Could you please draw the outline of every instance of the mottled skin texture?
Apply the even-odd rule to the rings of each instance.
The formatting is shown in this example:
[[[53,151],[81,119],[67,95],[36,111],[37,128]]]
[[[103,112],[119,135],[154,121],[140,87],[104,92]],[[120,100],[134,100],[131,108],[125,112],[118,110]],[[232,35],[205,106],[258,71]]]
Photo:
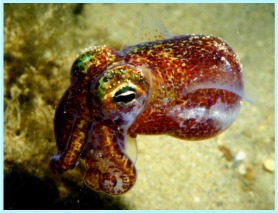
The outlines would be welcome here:
[[[52,158],[50,164],[52,170],[56,173],[62,173],[76,166],[79,159],[83,159],[87,171],[84,177],[85,183],[92,189],[114,195],[125,193],[134,185],[136,178],[136,172],[134,164],[125,152],[127,134],[134,138],[138,134],[167,134],[187,140],[200,140],[214,137],[229,127],[238,115],[243,85],[240,65],[235,53],[228,44],[219,38],[205,35],[186,35],[158,41],[145,43],[125,48],[118,52],[104,46],[94,47],[86,51],[74,62],[71,72],[71,83],[61,99],[56,112],[54,125],[58,151]]]

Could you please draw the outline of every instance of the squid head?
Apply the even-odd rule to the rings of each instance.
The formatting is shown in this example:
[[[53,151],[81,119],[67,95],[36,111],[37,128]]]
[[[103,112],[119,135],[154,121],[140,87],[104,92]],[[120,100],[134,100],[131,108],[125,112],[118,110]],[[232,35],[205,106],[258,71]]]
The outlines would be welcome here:
[[[150,80],[146,74],[146,69],[125,64],[120,59],[116,52],[111,49],[104,47],[95,47],[82,54],[74,63],[71,70],[71,83],[61,99],[56,111],[54,123],[55,133],[58,151],[51,159],[50,166],[55,173],[62,173],[76,166],[79,158],[83,159],[86,168],[86,172],[84,178],[86,184],[92,189],[110,194],[120,194],[125,192],[131,188],[134,184],[136,179],[136,172],[134,164],[130,158],[126,153],[126,136],[127,130],[141,112],[146,104],[151,84]]]

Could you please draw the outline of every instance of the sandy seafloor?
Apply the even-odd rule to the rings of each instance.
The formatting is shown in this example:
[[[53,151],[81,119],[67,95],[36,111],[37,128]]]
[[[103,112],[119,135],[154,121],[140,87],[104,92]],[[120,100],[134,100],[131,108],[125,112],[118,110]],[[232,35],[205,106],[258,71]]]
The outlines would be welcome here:
[[[274,160],[274,4],[88,4],[84,5],[68,4],[4,4],[4,126],[4,209],[189,209],[274,209],[274,173],[272,164]],[[87,47],[94,45],[105,45],[119,50],[121,46],[130,43],[135,43],[140,27],[140,15],[142,11],[155,12],[173,35],[197,33],[211,34],[222,37],[234,48],[241,60],[246,81],[252,86],[245,92],[256,100],[254,104],[243,101],[240,115],[231,127],[222,134],[210,140],[195,142],[189,142],[164,135],[138,137],[138,158],[136,165],[138,176],[135,186],[126,194],[119,196],[110,196],[92,191],[84,185],[82,175],[78,168],[59,176],[52,174],[49,169],[49,158],[57,151],[53,130],[53,118],[58,101],[69,84],[69,70],[76,57]]]

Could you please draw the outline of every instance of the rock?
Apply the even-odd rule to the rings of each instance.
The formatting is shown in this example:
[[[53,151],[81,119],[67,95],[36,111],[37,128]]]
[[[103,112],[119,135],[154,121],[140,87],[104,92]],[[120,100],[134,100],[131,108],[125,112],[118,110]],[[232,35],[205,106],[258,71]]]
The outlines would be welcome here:
[[[270,159],[266,159],[263,163],[263,166],[266,171],[270,172],[274,172],[275,168],[275,164],[274,160]]]

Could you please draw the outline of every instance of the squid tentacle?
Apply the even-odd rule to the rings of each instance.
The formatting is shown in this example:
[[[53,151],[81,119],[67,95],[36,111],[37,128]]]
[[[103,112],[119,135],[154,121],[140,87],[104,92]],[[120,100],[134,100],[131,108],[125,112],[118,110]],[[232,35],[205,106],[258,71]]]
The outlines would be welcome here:
[[[76,164],[85,144],[85,140],[87,132],[89,127],[90,115],[89,110],[87,106],[86,93],[84,92],[81,94],[78,92],[76,92],[78,87],[81,91],[86,91],[81,87],[85,87],[81,83],[77,81],[73,81],[71,85],[68,89],[64,94],[60,102],[56,111],[54,123],[57,146],[58,146],[58,153],[52,157],[50,162],[50,166],[53,172],[58,174],[62,173],[71,168],[75,167]],[[71,134],[64,134],[69,133]]]
[[[88,143],[91,143],[93,148],[90,153],[87,157],[85,161],[85,165],[87,169],[86,173],[84,177],[85,183],[91,188],[98,191],[102,191],[109,194],[114,195],[122,194],[126,192],[135,184],[136,178],[136,173],[135,166],[131,160],[126,154],[124,149],[122,149],[121,144],[125,144],[124,139],[125,141],[124,134],[120,137],[115,136],[112,128],[104,125],[98,124],[96,128],[94,124],[92,126],[88,140]]]

